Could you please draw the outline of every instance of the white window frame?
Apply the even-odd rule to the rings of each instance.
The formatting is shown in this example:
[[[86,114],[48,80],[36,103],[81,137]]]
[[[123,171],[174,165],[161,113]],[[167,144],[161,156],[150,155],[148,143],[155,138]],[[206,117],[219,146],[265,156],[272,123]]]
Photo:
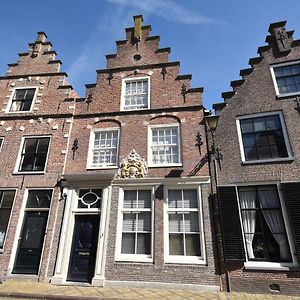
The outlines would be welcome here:
[[[13,114],[17,113],[18,114],[22,114],[32,112],[33,108],[37,95],[38,91],[38,87],[36,86],[25,86],[23,87],[15,87],[13,90],[7,105],[5,113]],[[26,111],[10,111],[10,108],[12,104],[14,95],[17,90],[28,89],[33,89],[34,87],[35,91],[32,101],[31,105],[30,110]]]
[[[203,265],[206,264],[205,241],[204,235],[203,216],[202,203],[201,190],[201,186],[197,185],[174,186],[170,185],[164,187],[164,200],[165,198],[164,205],[164,253],[165,263],[191,264],[199,264]],[[197,191],[198,208],[198,216],[200,236],[200,242],[201,256],[195,256],[173,255],[169,255],[169,223],[168,192],[170,190],[176,190],[174,189],[183,190],[188,189],[192,189]],[[179,212],[188,211],[188,209],[171,209],[171,211],[177,211]]]
[[[113,127],[109,128],[100,128],[92,129],[90,135],[88,152],[87,163],[87,169],[111,169],[116,168],[118,167],[119,155],[120,134],[120,128],[116,127]],[[117,146],[116,161],[116,165],[98,164],[93,164],[93,150],[95,137],[95,133],[100,132],[108,132],[111,131],[117,131]]]
[[[2,140],[0,147],[0,154],[1,152],[3,147],[4,141],[4,137],[0,137],[1,142]]]
[[[119,187],[119,204],[118,211],[117,232],[116,237],[115,260],[117,261],[136,262],[140,262],[149,263],[153,262],[154,240],[154,195],[155,191],[153,186],[133,186],[129,187]],[[146,190],[151,192],[151,209],[150,207],[151,215],[151,255],[141,254],[121,254],[122,238],[123,214],[123,212],[129,211],[133,211],[133,209],[123,209],[124,191],[126,190]],[[138,209],[138,211],[149,211],[148,207],[147,209]]]
[[[121,106],[120,110],[123,111],[134,111],[145,110],[150,109],[150,87],[151,89],[150,82],[150,76],[144,76],[142,77],[138,77],[124,78],[122,79],[121,98]],[[148,83],[147,107],[136,108],[130,109],[125,109],[125,103],[126,87],[126,83],[131,82],[138,81],[142,81],[140,80],[149,82]]]
[[[11,220],[13,213],[12,213],[13,211],[16,198],[17,194],[17,189],[11,188],[0,188],[0,191],[13,191],[15,192],[13,201],[11,209],[10,214],[7,225],[7,227],[5,235],[3,242],[3,246],[4,247],[0,248],[0,253],[3,253],[5,248],[5,246],[7,235],[9,228]]]
[[[182,166],[181,149],[181,135],[180,126],[178,123],[174,123],[172,124],[152,125],[151,124],[148,128],[148,167],[163,167],[178,166]],[[152,135],[153,129],[166,129],[170,127],[177,127],[178,133],[178,154],[179,162],[177,163],[167,163],[159,164],[161,163],[155,164],[153,163],[152,150]]]
[[[286,125],[284,121],[283,113],[280,111],[274,111],[272,112],[267,112],[254,114],[244,115],[236,118],[236,125],[238,137],[241,156],[242,163],[245,164],[255,164],[260,163],[275,162],[290,161],[294,159],[291,148],[287,132]],[[278,115],[280,119],[281,126],[285,144],[288,156],[287,157],[279,158],[274,158],[258,160],[246,160],[245,155],[243,143],[242,136],[240,121],[240,120],[256,118],[259,117],[272,116],[274,115]]]
[[[41,136],[23,136],[21,142],[19,149],[15,167],[14,172],[14,174],[45,174],[48,162],[49,155],[51,146],[51,136],[49,135],[43,135]],[[49,138],[48,152],[47,153],[44,169],[43,171],[19,171],[19,167],[21,162],[22,152],[24,145],[26,139],[37,139],[40,138]]]
[[[245,269],[262,270],[270,270],[287,271],[294,267],[298,266],[298,263],[296,255],[295,246],[293,242],[292,234],[288,216],[285,204],[281,190],[279,182],[252,182],[248,183],[240,183],[235,186],[236,192],[236,197],[238,204],[240,223],[242,233],[243,237],[243,241],[244,249],[246,260],[244,263]],[[292,260],[293,262],[288,263],[286,262],[272,262],[250,261],[248,259],[247,250],[242,220],[241,209],[239,201],[239,197],[238,190],[239,187],[255,186],[259,186],[262,185],[276,185],[283,216],[284,224],[286,231],[288,242],[290,248]]]
[[[277,97],[281,98],[282,97],[297,95],[300,95],[300,91],[291,93],[288,93],[280,94],[279,91],[275,74],[274,68],[288,66],[293,65],[300,64],[300,63],[299,59],[298,61],[293,61],[277,64],[271,65],[270,68],[272,78],[276,93]]]

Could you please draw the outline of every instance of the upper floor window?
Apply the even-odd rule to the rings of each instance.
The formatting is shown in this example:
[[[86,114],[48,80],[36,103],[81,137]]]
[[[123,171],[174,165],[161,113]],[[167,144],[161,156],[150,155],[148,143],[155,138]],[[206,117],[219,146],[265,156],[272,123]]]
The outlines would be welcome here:
[[[50,137],[33,137],[35,138],[29,137],[31,138],[25,138],[23,144],[20,155],[18,168],[17,172],[33,172],[37,171],[37,172],[46,170],[45,169],[48,152]]]
[[[89,151],[88,164],[88,168],[98,168],[113,167],[117,166],[118,157],[119,135],[119,129],[101,129],[93,130],[91,133]]]
[[[283,216],[276,185],[271,185],[269,186],[256,186],[242,187],[238,188],[238,192],[241,215],[242,226],[247,256],[249,261],[285,262],[292,262],[292,257],[287,235],[286,227]]]
[[[272,66],[271,68],[274,82],[275,83],[276,93],[278,96],[282,96],[298,94],[300,93],[300,63],[289,63],[287,64],[281,64],[276,66]]]
[[[0,251],[3,249],[5,237],[10,217],[12,207],[15,194],[15,190],[0,190]]]
[[[23,89],[15,89],[13,96],[9,105],[9,112],[23,112],[30,111],[33,101],[36,90],[36,88],[27,88]]]
[[[152,246],[152,232],[153,228],[152,215],[152,190],[134,189],[136,190],[125,190],[121,191],[120,205],[119,210],[119,227],[117,240],[117,257],[122,260],[126,260],[147,261],[151,260]]]
[[[148,77],[144,77],[144,78],[123,79],[122,88],[122,92],[121,109],[124,110],[132,110],[145,109],[150,108],[150,103],[149,105],[150,97],[150,92],[149,94],[150,86],[150,81]]]
[[[251,162],[255,161],[274,160],[280,160],[291,157],[291,151],[289,145],[285,128],[283,126],[283,118],[281,113],[266,113],[257,115],[240,117],[237,121],[238,125],[238,130],[240,137],[240,141],[242,156],[242,160]]]
[[[179,129],[179,125],[166,125],[162,127],[160,126],[151,126],[149,134],[150,136],[149,151],[150,157],[149,162],[153,165],[171,165],[180,164],[180,146]]]
[[[199,188],[190,188],[188,189],[167,189],[167,199],[165,213],[165,239],[166,245],[165,249],[166,253],[166,261],[171,262],[191,262],[204,261],[201,212],[199,201]]]

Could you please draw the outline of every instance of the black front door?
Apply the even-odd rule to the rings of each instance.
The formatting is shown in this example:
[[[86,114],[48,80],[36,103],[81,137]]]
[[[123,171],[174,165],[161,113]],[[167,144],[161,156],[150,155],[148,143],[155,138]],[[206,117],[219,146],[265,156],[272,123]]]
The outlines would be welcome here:
[[[38,272],[40,261],[43,245],[48,216],[48,212],[31,212],[33,211],[25,213],[23,225],[20,239],[16,256],[15,263],[12,273],[25,274],[38,274]]]
[[[92,215],[86,216],[75,216],[75,222],[73,240],[69,267],[68,276],[67,280],[72,281],[87,282],[91,282],[94,275],[97,247],[98,236],[100,216],[98,215]]]

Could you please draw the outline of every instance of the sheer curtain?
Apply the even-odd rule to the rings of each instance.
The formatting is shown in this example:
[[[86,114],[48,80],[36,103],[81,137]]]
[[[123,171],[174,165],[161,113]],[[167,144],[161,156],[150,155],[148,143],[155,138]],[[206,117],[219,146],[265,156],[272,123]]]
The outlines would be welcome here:
[[[276,189],[266,189],[258,191],[258,194],[261,208],[279,208],[275,210],[263,210],[263,214],[266,221],[270,230],[280,247],[280,256],[282,260],[288,260],[290,257],[290,252],[285,232],[285,228],[282,216],[281,215],[281,210],[277,193]]]
[[[253,190],[249,190],[245,191],[240,191],[239,194],[240,204],[242,212],[242,218],[243,226],[245,234],[246,246],[249,258],[255,258],[252,245],[254,235],[255,231],[256,211],[255,210],[255,191]]]

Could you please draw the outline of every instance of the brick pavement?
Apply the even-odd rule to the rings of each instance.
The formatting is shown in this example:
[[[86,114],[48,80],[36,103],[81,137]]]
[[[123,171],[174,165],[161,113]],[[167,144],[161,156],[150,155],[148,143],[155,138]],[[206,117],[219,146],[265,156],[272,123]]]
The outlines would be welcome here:
[[[0,299],[13,299],[59,299],[63,300],[72,299],[80,300],[113,299],[167,299],[177,300],[182,299],[204,299],[233,300],[270,300],[268,299],[285,300],[300,299],[300,297],[295,297],[280,295],[266,295],[256,294],[234,293],[229,294],[221,292],[205,292],[189,290],[171,289],[130,288],[118,287],[102,287],[80,286],[58,286],[43,282],[39,282],[15,280],[7,280],[0,285]]]

